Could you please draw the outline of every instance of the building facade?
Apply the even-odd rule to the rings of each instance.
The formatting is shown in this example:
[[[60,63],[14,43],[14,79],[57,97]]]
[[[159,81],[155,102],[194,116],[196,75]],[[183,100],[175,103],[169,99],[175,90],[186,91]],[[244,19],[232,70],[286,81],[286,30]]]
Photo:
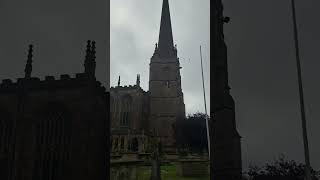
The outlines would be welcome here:
[[[67,75],[61,75],[60,79],[56,79],[52,76],[46,76],[44,81],[32,76],[32,45],[29,49],[27,63],[25,69],[25,77],[19,78],[17,83],[5,78],[0,85],[0,180],[78,180],[99,179],[104,180],[109,177],[109,137],[109,95],[101,84],[95,78],[95,42],[88,41],[87,50],[84,66],[85,69],[83,73],[78,73],[74,78]]]

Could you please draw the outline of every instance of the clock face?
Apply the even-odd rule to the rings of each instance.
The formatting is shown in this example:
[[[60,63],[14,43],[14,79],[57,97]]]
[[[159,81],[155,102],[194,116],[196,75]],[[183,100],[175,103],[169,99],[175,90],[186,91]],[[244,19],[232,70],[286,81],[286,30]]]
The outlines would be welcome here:
[[[169,71],[169,67],[167,66],[166,66],[162,68],[163,71],[168,72]]]

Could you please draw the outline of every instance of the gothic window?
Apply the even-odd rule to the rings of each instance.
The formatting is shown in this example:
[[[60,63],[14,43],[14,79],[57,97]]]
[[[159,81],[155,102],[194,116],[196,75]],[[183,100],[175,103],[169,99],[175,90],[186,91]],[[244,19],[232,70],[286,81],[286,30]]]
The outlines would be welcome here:
[[[132,143],[132,151],[137,152],[138,151],[139,143],[137,138],[133,138]]]
[[[47,112],[44,113],[43,119],[40,120],[37,128],[38,132],[37,137],[37,150],[38,158],[36,164],[36,171],[35,175],[37,180],[58,180],[62,178],[65,170],[68,159],[69,154],[68,150],[68,146],[70,141],[70,128],[71,122],[65,111],[58,105],[50,105]]]
[[[132,100],[131,96],[127,95],[122,98],[121,108],[120,121],[120,126],[123,126],[128,127],[130,124],[129,119],[130,121],[130,117],[132,106]]]
[[[117,151],[118,147],[118,138],[115,138],[114,146],[114,150]]]
[[[128,151],[130,151],[132,150],[132,146],[131,142],[132,144],[132,140],[128,138],[127,145],[128,143],[128,149],[127,147]]]

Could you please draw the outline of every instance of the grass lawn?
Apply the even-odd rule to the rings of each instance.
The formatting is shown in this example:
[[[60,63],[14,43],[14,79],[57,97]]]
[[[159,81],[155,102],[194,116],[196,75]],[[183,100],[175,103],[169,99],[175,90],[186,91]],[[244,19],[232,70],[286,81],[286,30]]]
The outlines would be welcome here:
[[[209,180],[209,175],[202,177],[177,177],[176,174],[176,169],[175,165],[168,165],[166,166],[161,166],[161,174],[162,180]],[[149,180],[151,172],[151,167],[145,166],[139,168],[137,173],[138,177],[139,180]]]

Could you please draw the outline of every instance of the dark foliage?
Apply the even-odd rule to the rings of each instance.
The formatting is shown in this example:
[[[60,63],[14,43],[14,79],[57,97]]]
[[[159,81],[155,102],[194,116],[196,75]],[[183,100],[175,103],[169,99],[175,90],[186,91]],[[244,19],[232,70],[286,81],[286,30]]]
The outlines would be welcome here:
[[[269,179],[276,180],[304,180],[305,172],[305,165],[301,163],[298,163],[292,160],[288,160],[282,155],[272,163],[267,163],[262,167],[254,166],[250,166],[248,172],[246,173],[248,176],[250,180],[265,180]],[[313,169],[311,170],[312,178],[314,180],[318,180],[319,173],[320,172]]]
[[[204,150],[207,151],[207,145],[206,118],[210,118],[205,114],[201,113],[197,113],[192,115],[188,115],[187,118],[181,120],[177,122],[176,129],[177,127],[177,145],[181,153],[188,151],[194,153],[202,153]]]

